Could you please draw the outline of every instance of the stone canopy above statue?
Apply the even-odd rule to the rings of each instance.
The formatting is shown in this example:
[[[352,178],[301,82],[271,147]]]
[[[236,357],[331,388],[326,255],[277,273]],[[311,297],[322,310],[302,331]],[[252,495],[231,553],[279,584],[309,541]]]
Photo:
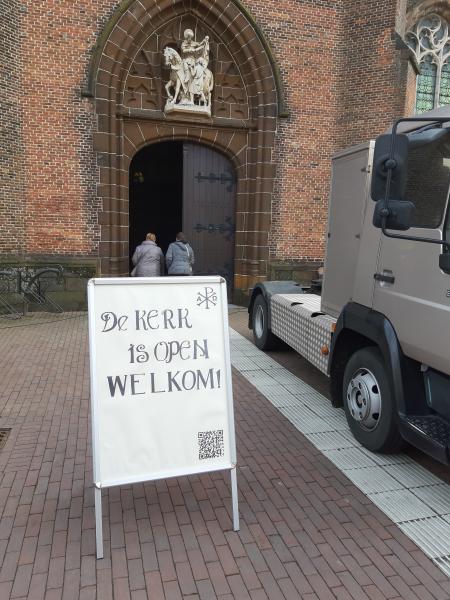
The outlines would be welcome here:
[[[214,83],[213,73],[208,69],[210,48],[208,35],[200,42],[194,41],[194,32],[187,28],[184,32],[184,39],[181,45],[181,57],[174,48],[167,46],[164,50],[165,65],[171,68],[170,78],[165,87],[167,95],[167,101],[164,109],[166,113],[175,112],[193,112],[200,114],[211,115],[211,100]]]
[[[161,117],[186,119],[190,116],[207,118],[214,117],[244,120],[249,119],[249,109],[247,93],[240,71],[227,46],[197,18],[187,14],[169,22],[152,33],[136,54],[125,82],[123,101],[124,107],[148,110]]]

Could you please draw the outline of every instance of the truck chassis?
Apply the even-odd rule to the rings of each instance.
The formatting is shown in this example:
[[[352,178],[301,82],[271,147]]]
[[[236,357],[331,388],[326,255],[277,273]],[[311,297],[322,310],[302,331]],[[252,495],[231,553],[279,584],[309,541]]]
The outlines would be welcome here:
[[[426,406],[426,396],[418,398],[424,386],[420,365],[403,356],[402,352],[390,323],[381,315],[362,306],[349,304],[337,319],[320,311],[321,299],[318,295],[302,292],[302,288],[292,282],[269,282],[259,284],[254,288],[249,305],[249,328],[253,329],[255,344],[262,350],[276,349],[284,342],[330,378],[330,387],[333,406],[344,408],[349,426],[356,439],[369,450],[377,452],[397,452],[406,440],[443,463],[450,464],[450,427],[446,421],[432,412],[417,410],[417,406]]]

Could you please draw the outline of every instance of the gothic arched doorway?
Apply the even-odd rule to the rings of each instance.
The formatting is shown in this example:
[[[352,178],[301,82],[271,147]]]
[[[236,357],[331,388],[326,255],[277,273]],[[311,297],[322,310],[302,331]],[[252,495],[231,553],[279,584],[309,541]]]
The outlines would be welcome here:
[[[158,243],[164,252],[179,230],[183,230],[194,248],[196,259],[194,275],[219,274],[226,279],[230,292],[233,285],[236,177],[233,165],[224,155],[204,145],[178,141],[167,141],[146,146],[135,155],[130,166],[129,193],[129,245],[131,254],[149,231],[156,233]]]

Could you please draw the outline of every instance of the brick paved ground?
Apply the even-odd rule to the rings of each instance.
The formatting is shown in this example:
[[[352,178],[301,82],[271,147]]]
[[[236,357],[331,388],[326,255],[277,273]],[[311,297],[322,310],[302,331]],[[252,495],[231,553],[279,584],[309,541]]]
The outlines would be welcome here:
[[[0,319],[2,382],[0,398],[0,426],[13,428],[6,446],[0,453],[1,484],[0,489],[0,599],[15,598],[44,599],[168,599],[303,599],[308,600],[449,599],[450,581],[390,521],[239,375],[234,377],[240,496],[241,532],[231,532],[228,474],[194,476],[104,491],[105,559],[96,561],[88,403],[87,323],[84,316],[58,322],[24,327],[24,323],[35,323],[43,317],[31,316],[14,323]]]

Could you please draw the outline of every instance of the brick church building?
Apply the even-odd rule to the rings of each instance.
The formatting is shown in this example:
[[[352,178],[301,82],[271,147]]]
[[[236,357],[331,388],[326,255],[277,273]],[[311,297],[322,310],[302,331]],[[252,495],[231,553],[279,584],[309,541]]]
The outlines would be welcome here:
[[[32,269],[57,263],[64,267],[67,306],[81,307],[87,277],[128,275],[131,253],[148,231],[155,232],[163,251],[179,230],[184,230],[197,253],[196,273],[222,273],[234,290],[234,299],[242,303],[255,282],[265,279],[309,279],[323,260],[330,177],[330,158],[336,151],[380,134],[396,117],[450,102],[450,2],[429,0],[111,0],[0,0],[0,126],[0,271],[19,265]]]

